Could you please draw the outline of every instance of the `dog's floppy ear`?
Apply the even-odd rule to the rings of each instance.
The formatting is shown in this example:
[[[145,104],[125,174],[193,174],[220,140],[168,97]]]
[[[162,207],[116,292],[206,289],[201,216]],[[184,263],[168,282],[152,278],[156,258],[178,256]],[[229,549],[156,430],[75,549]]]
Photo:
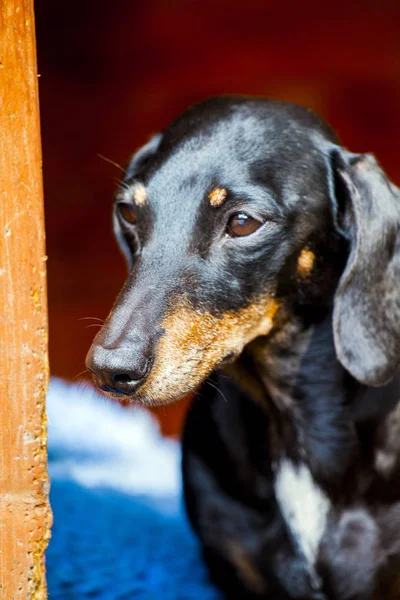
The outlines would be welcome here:
[[[335,345],[338,357],[345,368],[358,380],[366,385],[377,386],[387,383],[395,373],[400,363],[400,190],[390,182],[372,155],[355,155],[336,146],[330,153],[331,191],[335,224],[338,231],[349,240],[349,254],[347,263],[338,285],[334,301],[333,321]]]
[[[124,178],[127,179],[134,177],[145,165],[148,159],[152,157],[156,152],[160,144],[162,137],[162,133],[158,133],[153,135],[149,141],[132,155],[125,169],[125,173]]]

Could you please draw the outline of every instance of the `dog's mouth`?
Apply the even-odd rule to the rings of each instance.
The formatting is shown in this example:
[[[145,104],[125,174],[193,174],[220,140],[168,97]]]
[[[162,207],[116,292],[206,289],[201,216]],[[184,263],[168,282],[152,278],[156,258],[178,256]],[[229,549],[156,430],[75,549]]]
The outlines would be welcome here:
[[[162,405],[176,402],[192,394],[195,394],[203,382],[203,380],[199,381],[196,386],[191,385],[187,385],[186,389],[181,389],[178,394],[171,394],[171,389],[173,390],[174,386],[169,386],[169,394],[166,390],[162,400],[158,396],[154,398],[154,392],[150,390],[142,392],[140,388],[145,386],[146,380],[130,393],[123,392],[119,390],[97,383],[95,374],[91,371],[96,386],[103,395],[114,402],[116,402],[124,407],[128,407],[135,403],[147,405]],[[179,371],[185,370],[181,375],[186,381],[192,381],[198,378],[198,374],[199,366],[202,361],[201,355],[197,358],[196,365],[192,359],[190,367],[188,361],[182,360],[182,364]],[[239,355],[237,352],[229,352],[220,362],[217,366],[220,370],[236,361]],[[186,370],[185,364],[189,368]],[[207,376],[203,378],[206,380]]]
[[[214,370],[222,368],[236,360],[247,344],[258,337],[267,335],[271,330],[280,305],[271,295],[265,295],[242,309],[215,315],[183,303],[169,312],[162,322],[163,335],[159,338],[151,360],[151,367],[146,371],[140,371],[140,377],[136,376],[128,360],[124,362],[125,368],[120,372],[111,369],[117,363],[119,349],[114,349],[112,356],[94,344],[88,355],[87,365],[94,373],[94,381],[106,396],[123,404],[131,404],[135,402],[151,405],[158,405],[170,403],[196,391],[201,384]],[[129,357],[129,348],[124,350],[125,357]],[[130,382],[126,374],[131,374]]]
[[[187,304],[178,306],[166,316],[162,323],[163,333],[157,343],[150,370],[141,379],[126,383],[114,376],[114,385],[102,385],[102,376],[101,369],[92,368],[95,372],[94,378],[95,382],[107,396],[123,404],[131,404],[135,402],[151,405],[159,405],[172,402],[196,391],[203,381],[216,369],[222,368],[236,360],[246,345],[257,337],[266,335],[271,331],[279,305],[275,299],[266,295],[240,310],[227,312],[216,316],[208,312],[195,309]]]

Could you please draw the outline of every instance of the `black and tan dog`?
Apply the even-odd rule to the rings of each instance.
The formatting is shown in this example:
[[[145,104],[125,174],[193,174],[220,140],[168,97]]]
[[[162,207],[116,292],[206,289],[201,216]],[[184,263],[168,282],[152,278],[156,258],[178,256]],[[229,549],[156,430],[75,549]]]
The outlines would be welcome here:
[[[292,104],[238,97],[213,98],[187,111],[137,153],[129,163],[114,203],[115,233],[130,266],[129,277],[86,359],[97,386],[112,395],[152,405],[169,402],[192,390],[198,390],[184,433],[183,464],[186,502],[190,520],[202,543],[210,571],[228,598],[313,599],[358,600],[400,598],[400,382],[396,373],[400,360],[400,194],[371,155],[356,155],[342,148],[330,128],[309,110]]]

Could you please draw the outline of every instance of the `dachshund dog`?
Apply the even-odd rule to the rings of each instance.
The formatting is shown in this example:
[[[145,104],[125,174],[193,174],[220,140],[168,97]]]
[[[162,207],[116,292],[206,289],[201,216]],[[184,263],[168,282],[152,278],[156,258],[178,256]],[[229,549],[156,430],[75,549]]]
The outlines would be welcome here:
[[[368,600],[400,599],[400,378],[397,373],[400,360],[400,190],[390,182],[372,155],[347,152],[324,121],[307,109],[294,104],[235,96],[213,98],[187,110],[131,158],[115,198],[113,219],[116,236],[129,265],[129,277],[88,354],[87,363],[97,387],[127,403],[162,404],[194,391],[196,396],[188,417],[183,440],[183,467],[185,500],[190,521],[201,542],[211,575],[229,599]]]

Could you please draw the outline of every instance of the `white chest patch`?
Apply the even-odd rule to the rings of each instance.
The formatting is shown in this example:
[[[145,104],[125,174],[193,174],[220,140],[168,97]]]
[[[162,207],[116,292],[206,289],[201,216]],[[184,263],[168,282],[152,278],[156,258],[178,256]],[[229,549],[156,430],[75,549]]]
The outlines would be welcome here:
[[[294,538],[307,561],[310,574],[314,573],[314,567],[319,546],[326,527],[328,513],[330,509],[330,502],[328,498],[315,482],[307,466],[303,464],[297,466],[285,459],[280,463],[275,482],[275,493],[284,518]]]

